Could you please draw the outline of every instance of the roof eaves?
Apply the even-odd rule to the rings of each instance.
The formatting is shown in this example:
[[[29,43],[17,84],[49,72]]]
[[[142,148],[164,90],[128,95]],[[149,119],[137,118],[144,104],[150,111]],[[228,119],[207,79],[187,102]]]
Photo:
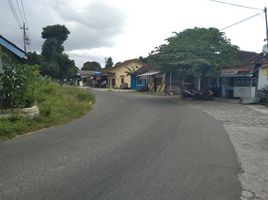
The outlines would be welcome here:
[[[28,56],[27,58],[27,53],[21,49],[13,43],[8,40],[1,35],[0,36],[0,45],[4,47],[20,58],[22,59],[26,59],[27,60]]]

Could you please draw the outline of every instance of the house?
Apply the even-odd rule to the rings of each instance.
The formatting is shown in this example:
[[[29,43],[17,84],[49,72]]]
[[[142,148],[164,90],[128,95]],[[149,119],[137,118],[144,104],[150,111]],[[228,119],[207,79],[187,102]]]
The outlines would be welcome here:
[[[248,64],[241,65],[230,67],[223,67],[220,69],[221,87],[221,92],[223,97],[235,97],[244,99],[251,98],[261,97],[263,93],[265,87],[268,86],[268,59],[264,57],[262,53],[254,56],[247,60]]]
[[[165,73],[161,73],[160,71],[155,70],[155,68],[153,66],[145,64],[145,65],[131,74],[131,89],[141,91],[146,91],[161,92],[165,91]]]
[[[77,74],[76,75],[78,79],[77,80],[77,85],[83,86],[85,85],[89,85],[90,80],[92,79],[95,74],[95,71],[85,70],[78,70]]]
[[[254,98],[256,95],[256,88],[257,78],[256,73],[252,73],[254,72],[255,64],[249,64],[247,65],[242,65],[231,67],[222,67],[220,70],[221,89],[221,93],[223,97],[231,98],[235,97],[236,98]]]
[[[237,90],[234,94],[234,85],[242,79],[247,79],[249,78],[244,78],[253,75],[252,71],[258,59],[259,54],[255,52],[240,50],[238,53],[238,60],[239,65],[229,66],[221,66],[219,71],[216,72],[212,71],[208,72],[205,74],[203,74],[202,78],[200,77],[195,78],[193,82],[193,86],[199,90],[205,90],[209,89],[213,91],[215,96],[230,97],[240,97],[241,95],[242,94],[237,94]],[[236,85],[236,90],[238,86],[239,85]],[[253,95],[253,93],[250,94]]]
[[[10,62],[15,63],[26,63],[28,62],[28,58],[27,53],[8,40],[1,35],[0,36],[0,73],[3,69],[3,63],[5,59]]]
[[[131,86],[131,79],[130,74],[135,71],[142,67],[144,64],[141,60],[137,59],[131,59],[123,62],[115,65],[115,66],[102,71],[103,75],[105,72],[107,75],[108,87],[111,88],[130,88]]]
[[[145,80],[137,77],[139,76],[137,75],[140,75],[148,72],[154,70],[154,68],[150,65],[144,64],[143,66],[134,72],[131,73],[131,89],[134,90],[141,89],[141,88],[146,86]]]

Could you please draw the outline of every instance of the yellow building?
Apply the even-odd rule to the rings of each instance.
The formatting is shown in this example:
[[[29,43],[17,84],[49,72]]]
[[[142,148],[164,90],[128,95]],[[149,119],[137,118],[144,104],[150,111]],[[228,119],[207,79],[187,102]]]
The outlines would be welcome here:
[[[143,62],[138,59],[130,59],[132,60],[127,60],[114,66],[115,67],[110,68],[108,72],[107,71],[108,77],[108,87],[111,88],[130,88],[131,86],[131,78],[130,73],[135,71],[142,67],[144,64]]]

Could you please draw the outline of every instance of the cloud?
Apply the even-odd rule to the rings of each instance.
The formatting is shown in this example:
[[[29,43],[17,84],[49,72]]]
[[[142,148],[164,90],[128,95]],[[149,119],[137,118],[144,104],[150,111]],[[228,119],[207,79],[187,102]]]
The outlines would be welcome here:
[[[35,50],[40,51],[44,40],[41,37],[42,27],[55,24],[64,24],[69,30],[71,32],[65,44],[65,49],[69,51],[81,49],[87,49],[103,47],[110,47],[114,45],[114,40],[123,30],[125,23],[125,15],[123,11],[111,4],[102,0],[83,1],[77,0],[71,0],[67,1],[59,0],[41,0],[37,1],[25,0],[24,5],[28,21],[31,43],[31,50]],[[1,29],[1,34],[13,42],[22,47],[22,34],[9,7],[8,3],[6,1],[1,4],[0,11],[2,16],[7,16],[9,20],[3,17],[0,18]],[[14,6],[16,5],[13,1]]]
[[[69,50],[80,49],[84,49],[100,47],[109,47],[113,45],[113,41],[114,37],[118,35],[122,32],[125,22],[125,16],[123,11],[114,6],[103,1],[97,0],[91,2],[82,6],[74,6],[73,1],[66,2],[66,1],[59,0],[58,4],[55,8],[62,19],[63,18],[66,22],[67,27],[71,32],[68,41],[66,41],[66,46]]]

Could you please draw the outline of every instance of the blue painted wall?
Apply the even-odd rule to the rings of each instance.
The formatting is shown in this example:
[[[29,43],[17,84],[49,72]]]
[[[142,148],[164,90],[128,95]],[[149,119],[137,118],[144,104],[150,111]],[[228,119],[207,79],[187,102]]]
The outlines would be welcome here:
[[[131,88],[132,90],[136,90],[137,88],[137,76],[135,75],[131,75]]]

